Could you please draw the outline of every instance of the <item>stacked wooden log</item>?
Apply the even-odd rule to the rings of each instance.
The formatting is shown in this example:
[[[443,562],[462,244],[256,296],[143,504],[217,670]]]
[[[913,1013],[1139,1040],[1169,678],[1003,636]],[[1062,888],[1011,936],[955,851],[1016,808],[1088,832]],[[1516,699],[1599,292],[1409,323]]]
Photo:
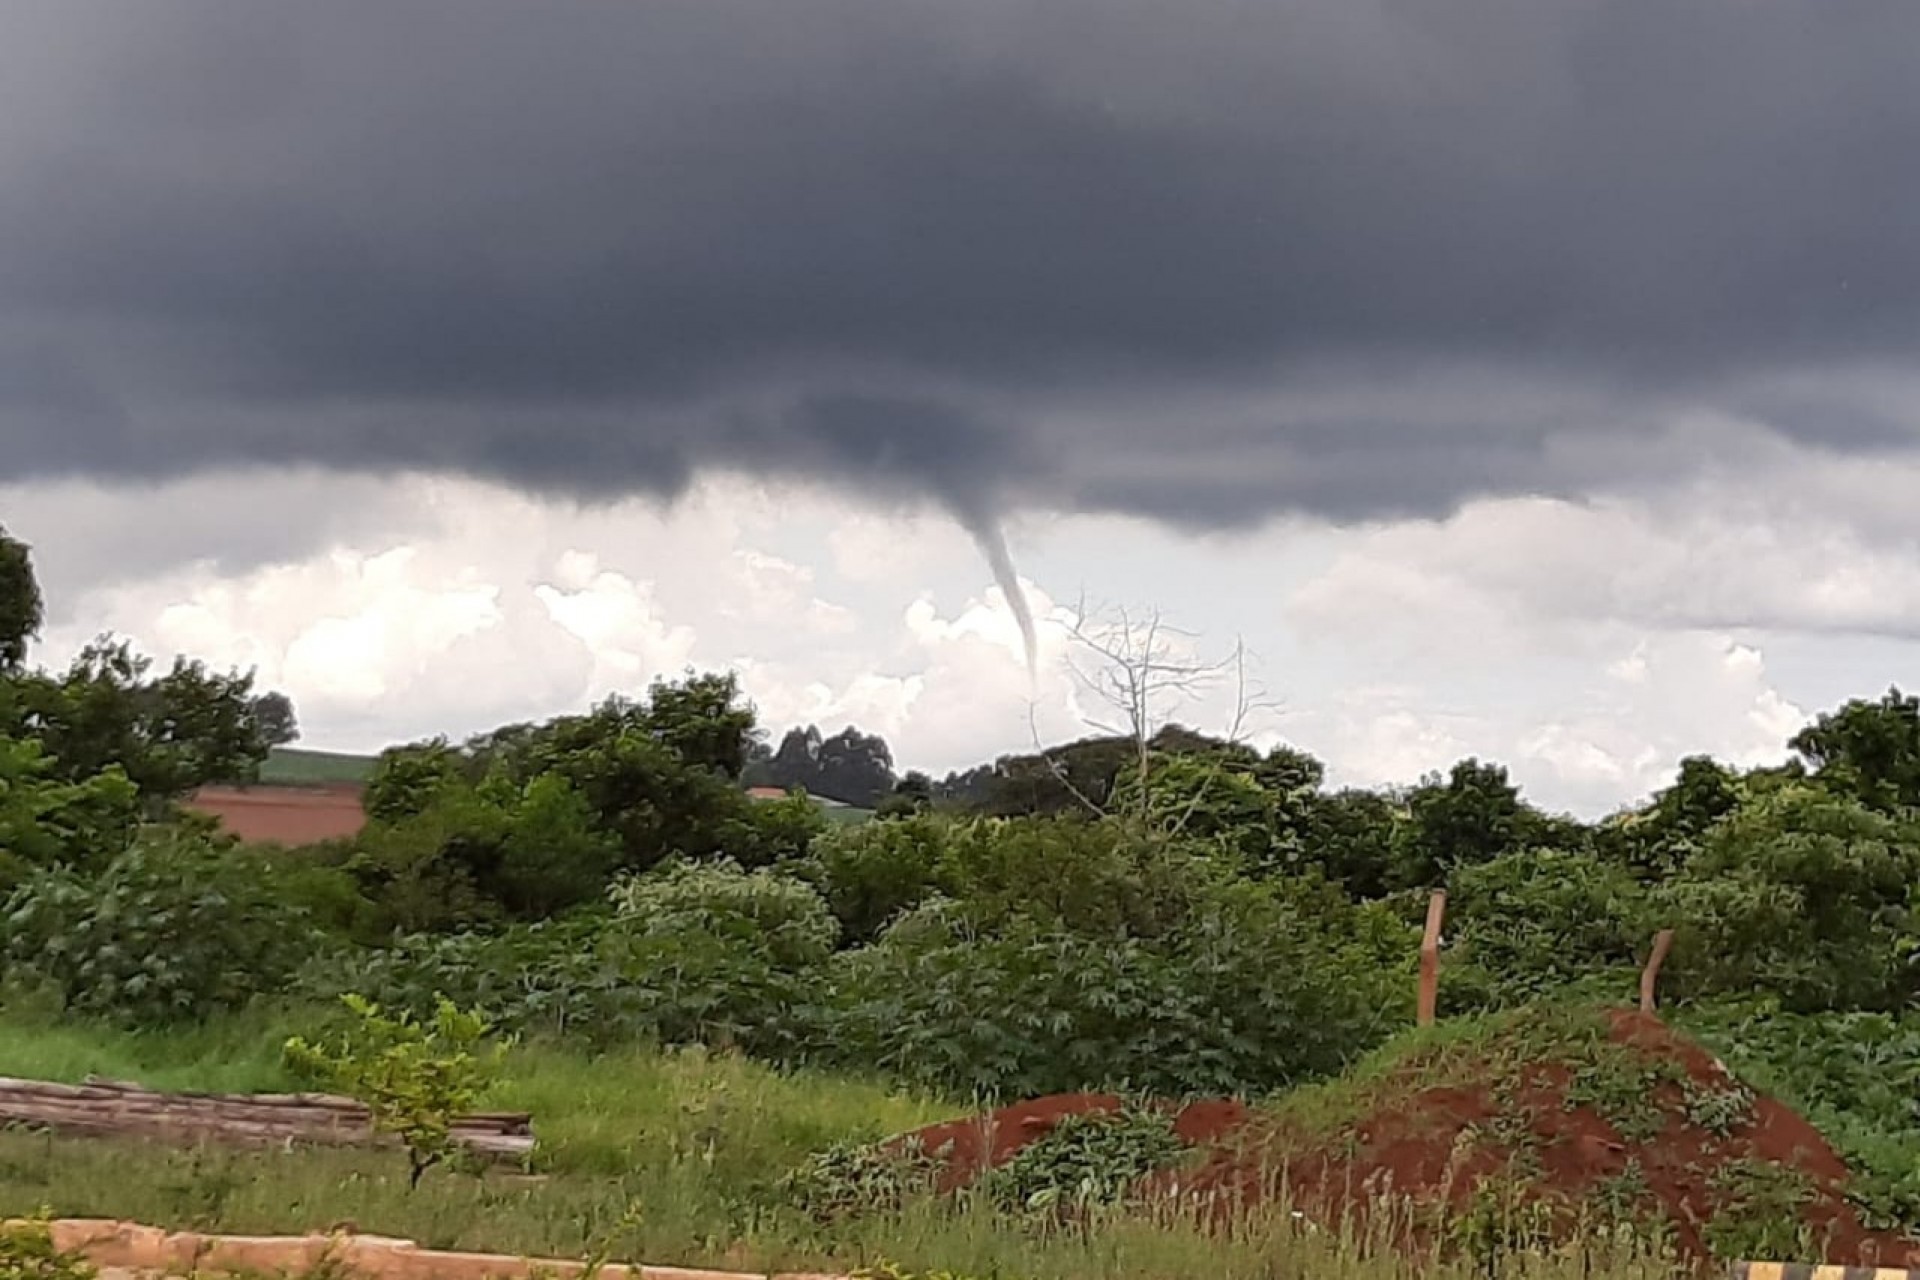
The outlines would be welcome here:
[[[390,1145],[391,1140],[374,1132],[367,1107],[351,1099],[311,1093],[250,1095],[158,1092],[136,1085],[91,1078],[80,1086],[0,1077],[0,1127],[21,1126],[68,1134],[147,1138],[185,1143],[220,1142],[241,1145]],[[451,1136],[470,1152],[492,1159],[523,1160],[535,1148],[530,1116],[523,1113],[475,1113],[457,1119]]]

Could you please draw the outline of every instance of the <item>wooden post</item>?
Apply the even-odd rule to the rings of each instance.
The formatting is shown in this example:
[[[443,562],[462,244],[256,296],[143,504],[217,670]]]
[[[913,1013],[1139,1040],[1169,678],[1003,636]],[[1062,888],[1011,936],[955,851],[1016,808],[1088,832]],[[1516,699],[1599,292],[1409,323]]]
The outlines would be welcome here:
[[[1655,996],[1657,979],[1661,967],[1670,950],[1674,934],[1671,928],[1661,930],[1655,935],[1653,947],[1646,965],[1643,970],[1640,983],[1640,1011],[1644,1014],[1654,1014],[1656,1006]]]
[[[1435,890],[1430,899],[1420,957],[1420,971],[1417,1025],[1424,1027],[1432,1025],[1436,1019],[1439,969],[1439,947],[1446,897],[1445,890]]]

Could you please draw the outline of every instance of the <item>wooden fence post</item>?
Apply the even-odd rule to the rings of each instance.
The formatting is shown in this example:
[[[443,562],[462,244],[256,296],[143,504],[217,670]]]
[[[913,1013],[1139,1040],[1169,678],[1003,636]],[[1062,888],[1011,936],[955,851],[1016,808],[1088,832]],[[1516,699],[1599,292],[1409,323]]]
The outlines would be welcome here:
[[[1436,1019],[1439,967],[1439,946],[1445,907],[1446,895],[1444,890],[1435,890],[1430,898],[1420,956],[1420,971],[1417,1025],[1424,1027],[1432,1025]]]
[[[1656,984],[1660,969],[1671,948],[1674,932],[1671,928],[1660,930],[1655,936],[1652,951],[1642,972],[1640,984],[1640,1011],[1644,1014],[1654,1014],[1656,1006]]]

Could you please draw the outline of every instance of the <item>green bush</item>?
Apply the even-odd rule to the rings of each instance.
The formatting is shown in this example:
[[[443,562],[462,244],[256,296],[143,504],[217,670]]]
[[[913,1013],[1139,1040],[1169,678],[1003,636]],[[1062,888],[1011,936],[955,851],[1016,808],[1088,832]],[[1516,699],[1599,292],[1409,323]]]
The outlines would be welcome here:
[[[801,882],[766,871],[750,872],[724,863],[678,866],[621,881],[612,891],[613,909],[494,932],[470,931],[441,937],[414,936],[349,964],[329,963],[308,975],[303,985],[313,995],[359,991],[386,1005],[429,1017],[442,994],[511,1030],[577,1037],[599,1045],[627,1042],[733,1044],[774,1059],[791,1055],[818,1001],[819,982],[837,938],[836,924],[819,894]]]
[[[406,932],[447,929],[505,919],[538,920],[600,896],[619,859],[618,839],[599,827],[597,817],[580,794],[558,775],[542,774],[522,786],[496,779],[475,787],[455,778],[437,778],[426,791],[408,792],[424,804],[418,811],[370,825],[359,839],[356,855],[348,864],[366,894],[380,904],[390,927]],[[398,762],[431,758],[397,757]]]
[[[1180,926],[1209,885],[1226,879],[1229,872],[1191,843],[1148,838],[1132,823],[1067,816],[1054,818],[978,819],[956,827],[947,841],[938,875],[939,885],[982,931],[991,932],[1016,919],[1053,925],[1072,933],[1102,937],[1159,937]]]
[[[1680,877],[1661,886],[1652,897],[1656,916],[1677,928],[1673,959],[1663,983],[1675,996],[1769,994],[1794,1011],[1898,1008],[1920,989],[1910,958],[1915,925],[1909,898],[1920,879],[1920,830],[1911,819],[1878,813],[1858,802],[1801,782],[1752,797],[1712,828]]]
[[[75,783],[58,780],[54,763],[36,741],[0,736],[0,889],[5,889],[7,877],[19,880],[27,867],[63,865],[79,868],[97,868],[128,847],[139,815],[138,795],[132,783],[117,766]]]
[[[931,903],[904,918],[874,947],[842,954],[833,965],[833,997],[813,1053],[839,1066],[880,1069],[929,1087],[1002,1096],[1031,1096],[1103,1085],[1129,1086],[1164,1095],[1258,1093],[1335,1070],[1409,1019],[1410,933],[1386,912],[1357,908],[1315,882],[1239,883],[1211,891],[1181,927],[1158,939],[1094,936],[1017,916],[994,934],[976,933],[961,904]]]
[[[1459,962],[1476,966],[1488,976],[1492,1001],[1501,1004],[1521,1003],[1558,988],[1597,979],[1611,971],[1631,971],[1648,944],[1649,928],[1644,892],[1626,869],[1585,854],[1533,849],[1456,869],[1448,881],[1448,924]]]
[[[1850,1169],[1849,1193],[1875,1228],[1908,1230],[1920,1227],[1920,1077],[1920,1016],[1911,1012],[1789,1014],[1764,1004],[1745,1002],[1692,1009],[1684,1015],[1686,1029],[1710,1045],[1735,1073],[1807,1117],[1841,1154]]]
[[[298,1036],[287,1041],[284,1054],[290,1066],[329,1087],[338,1089],[368,1106],[374,1130],[398,1137],[409,1155],[410,1185],[415,1188],[426,1171],[457,1153],[452,1134],[454,1122],[472,1110],[497,1073],[501,1047],[482,1055],[480,1046],[490,1030],[484,1019],[441,997],[430,1020],[420,1021],[403,1012],[391,1017],[376,1004],[356,995],[342,997],[356,1024],[334,1040],[314,1044]]]
[[[1163,1110],[1134,1108],[1112,1113],[1093,1112],[1064,1116],[1050,1131],[1019,1150],[1007,1163],[987,1173],[982,1189],[1004,1209],[1055,1217],[1122,1202],[1144,1177],[1178,1162],[1186,1148],[1174,1131],[1173,1115]]]
[[[939,874],[953,826],[948,820],[923,813],[894,820],[841,828],[814,842],[810,875],[818,884],[848,941],[858,944],[870,943],[901,914],[919,905],[938,890]]]
[[[305,911],[284,899],[267,864],[240,851],[191,837],[162,832],[137,843],[92,880],[63,869],[40,869],[8,897],[0,918],[9,977],[34,980],[52,988],[67,1009],[140,1025],[156,1025],[196,1019],[240,1006],[258,994],[279,990],[312,950],[315,932]]]

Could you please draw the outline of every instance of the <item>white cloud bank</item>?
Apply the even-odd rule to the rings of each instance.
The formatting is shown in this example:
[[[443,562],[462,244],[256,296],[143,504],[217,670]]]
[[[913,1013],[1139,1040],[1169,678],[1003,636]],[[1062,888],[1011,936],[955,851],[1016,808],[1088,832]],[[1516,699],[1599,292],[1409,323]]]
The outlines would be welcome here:
[[[77,485],[0,490],[0,519],[35,544],[53,614],[42,657],[58,663],[94,633],[114,629],[157,651],[258,668],[263,682],[292,694],[312,744],[358,749],[554,714],[691,666],[737,669],[769,728],[854,723],[887,736],[902,764],[944,771],[1083,732],[1087,700],[1068,672],[1066,632],[1079,591],[1165,607],[1215,654],[1243,634],[1256,654],[1255,677],[1284,704],[1251,726],[1262,742],[1283,736],[1327,758],[1338,781],[1407,783],[1468,753],[1505,762],[1539,802],[1595,813],[1663,786],[1680,756],[1702,751],[1747,764],[1775,759],[1806,714],[1845,694],[1873,695],[1920,663],[1920,518],[1891,497],[1920,477],[1808,457],[1771,457],[1737,474],[1631,500],[1512,499],[1471,504],[1449,520],[1339,530],[1288,523],[1237,539],[1190,540],[1139,522],[1065,518],[1027,522],[1014,539],[1041,626],[1041,664],[1030,683],[1015,621],[964,533],[934,514],[861,508],[826,493],[713,479],[667,510],[637,502],[582,509],[461,481],[409,478],[378,481],[298,473],[208,477],[133,494]],[[1202,729],[1225,725],[1232,697],[1223,688],[1182,714]]]

